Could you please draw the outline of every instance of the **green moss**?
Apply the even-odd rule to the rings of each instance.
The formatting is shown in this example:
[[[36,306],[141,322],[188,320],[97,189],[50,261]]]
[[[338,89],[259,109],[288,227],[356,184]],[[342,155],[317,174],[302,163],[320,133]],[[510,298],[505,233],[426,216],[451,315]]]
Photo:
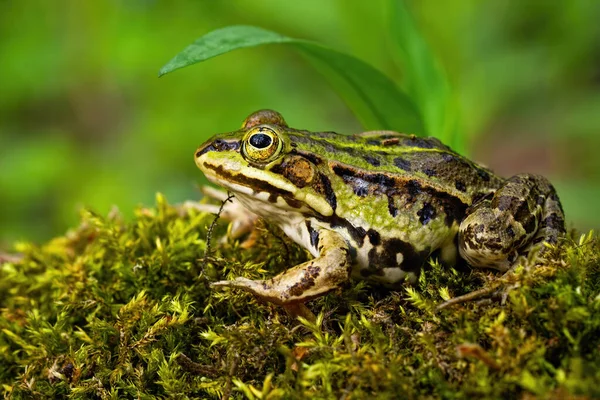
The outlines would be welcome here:
[[[125,224],[116,212],[106,218],[84,211],[79,228],[44,245],[18,244],[23,260],[0,265],[0,383],[7,398],[222,398],[367,398],[491,398],[587,396],[600,398],[600,253],[600,241],[591,233],[569,241],[554,251],[556,256],[550,265],[501,279],[492,272],[447,269],[435,264],[425,272],[417,285],[395,293],[357,283],[308,304],[319,317],[316,323],[291,319],[281,308],[261,303],[242,291],[211,291],[208,281],[242,275],[256,278],[271,275],[306,258],[306,253],[288,241],[276,238],[271,227],[262,227],[267,231],[251,249],[218,241],[227,227],[218,224],[212,243],[213,252],[205,258],[207,229],[214,217],[189,208],[171,206],[159,195],[156,208],[137,210],[134,221]],[[515,286],[504,303],[466,303],[436,312],[435,306],[446,298],[496,283]]]

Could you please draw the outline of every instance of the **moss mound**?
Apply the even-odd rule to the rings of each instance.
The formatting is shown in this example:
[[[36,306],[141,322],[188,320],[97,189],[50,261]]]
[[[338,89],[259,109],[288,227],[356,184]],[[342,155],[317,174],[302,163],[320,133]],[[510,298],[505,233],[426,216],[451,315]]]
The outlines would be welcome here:
[[[84,211],[79,228],[44,245],[17,244],[22,260],[0,264],[0,383],[6,398],[115,398],[148,399],[159,398],[451,398],[600,398],[600,241],[591,233],[570,239],[554,252],[556,256],[550,265],[516,273],[502,282],[513,287],[504,303],[466,303],[436,312],[435,305],[447,298],[502,281],[492,272],[445,269],[435,263],[422,275],[417,285],[396,293],[358,283],[308,303],[312,311],[319,316],[317,322],[296,321],[280,308],[259,302],[243,291],[212,291],[207,284],[219,278],[270,276],[307,258],[304,251],[283,238],[268,225],[252,249],[219,241],[227,226],[219,224],[213,234],[211,257],[205,257],[207,229],[214,217],[191,208],[170,206],[159,194],[156,209],[138,208],[134,221],[125,224],[115,212],[105,218]]]

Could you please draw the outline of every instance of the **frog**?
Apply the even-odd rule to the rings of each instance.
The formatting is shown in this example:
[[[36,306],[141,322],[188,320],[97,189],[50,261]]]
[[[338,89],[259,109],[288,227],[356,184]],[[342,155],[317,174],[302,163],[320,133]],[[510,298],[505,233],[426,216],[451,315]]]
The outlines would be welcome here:
[[[259,110],[246,118],[239,130],[215,135],[199,147],[194,154],[195,163],[209,180],[234,195],[238,207],[243,207],[244,226],[251,226],[255,219],[262,218],[276,225],[291,239],[310,253],[312,258],[271,278],[256,281],[243,277],[211,283],[213,287],[226,287],[244,290],[264,301],[292,309],[358,279],[392,287],[415,281],[426,264],[434,257],[445,265],[452,266],[462,259],[473,268],[491,268],[505,273],[528,258],[544,260],[548,253],[565,235],[564,213],[555,188],[544,176],[524,173],[503,179],[486,167],[458,154],[435,137],[425,137],[392,131],[370,131],[349,135],[326,131],[314,132],[289,127],[281,114],[272,110]]]

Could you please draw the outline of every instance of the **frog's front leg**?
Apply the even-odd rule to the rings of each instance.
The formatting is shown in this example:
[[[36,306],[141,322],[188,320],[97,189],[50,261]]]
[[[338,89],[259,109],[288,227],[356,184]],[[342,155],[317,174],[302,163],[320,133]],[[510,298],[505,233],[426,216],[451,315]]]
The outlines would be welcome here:
[[[351,264],[349,248],[347,243],[337,232],[323,229],[318,231],[318,241],[317,248],[320,254],[317,258],[298,265],[270,279],[262,280],[255,280],[239,277],[231,281],[220,281],[211,285],[219,287],[225,286],[243,289],[266,301],[281,305],[290,305],[296,303],[303,303],[334,289],[349,279]]]
[[[486,267],[507,271],[516,264],[519,257],[525,257],[534,250],[542,257],[547,248],[542,243],[555,244],[565,234],[564,215],[555,190],[546,178],[538,175],[522,174],[511,178],[491,196],[487,197],[472,205],[467,211],[467,216],[460,225],[459,234],[459,250],[462,257],[475,267]]]

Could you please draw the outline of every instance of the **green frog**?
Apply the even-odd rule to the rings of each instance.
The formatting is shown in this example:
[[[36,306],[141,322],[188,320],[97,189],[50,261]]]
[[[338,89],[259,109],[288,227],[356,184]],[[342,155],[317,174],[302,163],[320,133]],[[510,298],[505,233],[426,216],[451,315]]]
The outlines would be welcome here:
[[[300,304],[329,292],[354,277],[393,286],[406,281],[415,281],[424,264],[433,256],[452,266],[460,256],[472,266],[507,271],[534,251],[542,260],[549,247],[543,243],[556,244],[565,233],[564,215],[556,191],[546,178],[538,175],[520,174],[507,179],[500,178],[484,167],[458,154],[436,139],[388,131],[373,131],[352,135],[344,135],[332,132],[312,132],[290,128],[280,114],[271,110],[261,110],[250,115],[239,130],[214,136],[196,150],[195,162],[209,180],[233,193],[238,203],[248,210],[237,214],[244,222],[240,226],[251,226],[254,219],[260,217],[276,224],[294,241],[311,253],[314,258],[291,268],[270,279],[255,280],[239,277],[233,280],[215,282],[212,286],[225,286],[243,289],[266,301],[285,306]]]

